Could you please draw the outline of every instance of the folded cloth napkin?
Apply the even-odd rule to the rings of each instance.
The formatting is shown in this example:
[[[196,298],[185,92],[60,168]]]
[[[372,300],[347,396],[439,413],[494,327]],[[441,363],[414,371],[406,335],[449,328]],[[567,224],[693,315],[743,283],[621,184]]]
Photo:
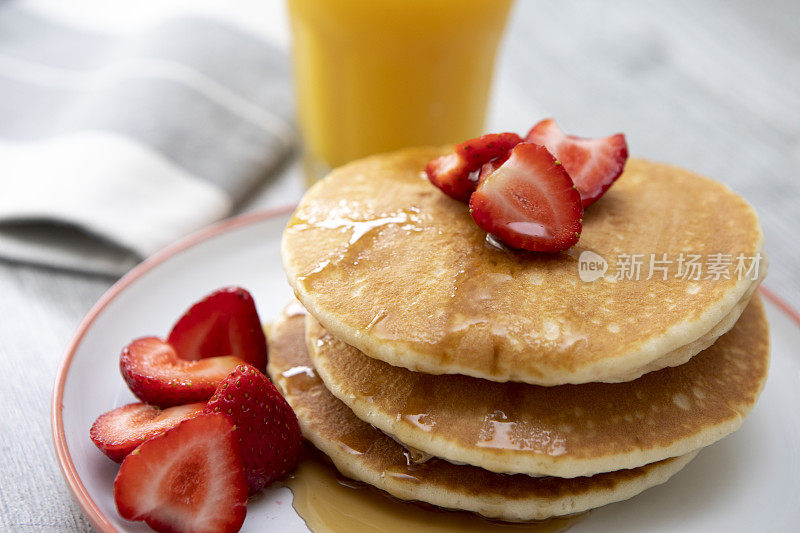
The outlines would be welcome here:
[[[294,137],[287,58],[280,49],[214,19],[185,17],[166,20],[135,34],[102,34],[64,25],[12,3],[0,4],[0,258],[71,269],[120,275],[140,260],[181,236],[228,215],[291,153]]]

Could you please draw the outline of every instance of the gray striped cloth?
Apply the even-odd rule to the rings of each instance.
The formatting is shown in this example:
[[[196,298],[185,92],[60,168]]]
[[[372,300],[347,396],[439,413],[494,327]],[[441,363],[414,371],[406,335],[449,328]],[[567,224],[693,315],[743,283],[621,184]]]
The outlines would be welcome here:
[[[287,57],[276,47],[213,19],[173,18],[135,34],[106,35],[66,26],[12,3],[0,3],[0,258],[70,269],[119,275],[140,260],[178,238],[230,214],[290,154],[294,140]]]

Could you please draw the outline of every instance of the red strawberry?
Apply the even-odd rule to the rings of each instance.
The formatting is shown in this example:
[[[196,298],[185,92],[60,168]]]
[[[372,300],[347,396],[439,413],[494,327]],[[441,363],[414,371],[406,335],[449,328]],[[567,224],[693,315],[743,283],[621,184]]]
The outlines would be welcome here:
[[[162,532],[184,532],[201,533],[234,532],[241,528],[246,514],[247,488],[241,455],[233,424],[223,415],[205,414],[185,421],[164,433],[145,442],[125,458],[114,482],[114,496],[119,515],[128,520],[144,521],[154,530]]]
[[[551,151],[562,164],[572,179],[581,196],[583,208],[589,206],[602,196],[617,178],[621,175],[628,157],[628,150],[625,135],[620,133],[605,138],[589,139],[565,134],[553,119],[546,119],[535,125],[528,134],[525,141],[543,145]]]
[[[168,341],[174,348],[181,359],[194,360],[223,355],[232,355],[238,357],[262,371],[266,371],[267,347],[264,332],[253,300],[248,291],[237,287],[227,287],[214,292],[192,306],[174,326],[168,337]]]
[[[448,195],[457,200],[467,202],[470,196],[477,186],[476,180],[471,178],[470,174],[480,169],[482,165],[498,157],[507,157],[508,152],[522,140],[516,133],[489,134],[457,144],[454,149],[454,153],[432,160],[426,167],[426,173],[430,181]]]
[[[470,213],[479,226],[510,246],[527,250],[551,252],[567,249],[578,241],[582,226],[581,222],[582,210],[580,197],[566,171],[545,147],[530,143],[520,143],[512,150],[510,158],[496,170],[487,176],[470,198]]]
[[[206,407],[208,413],[220,412],[226,414],[236,426],[239,436],[250,494],[256,492],[275,480],[282,478],[294,468],[298,460],[302,439],[297,419],[292,409],[265,375],[250,365],[240,365],[226,378],[222,381]]]
[[[244,363],[242,359],[232,356],[209,357],[198,361],[189,361],[179,358],[172,346],[161,339],[154,337],[145,337],[134,341],[123,350],[120,359],[120,369],[123,377],[132,392],[142,401],[162,407],[166,407],[188,403],[207,401],[213,394],[218,383],[223,379],[238,365]]]
[[[515,133],[505,132],[497,134],[487,134],[477,138],[468,140],[458,144],[455,147],[455,153],[468,162],[468,167],[473,171],[478,169],[485,163],[495,158],[507,156],[508,152],[523,140]]]
[[[497,158],[491,161],[484,164],[481,168],[479,172],[477,182],[478,187],[486,178],[490,174],[499,168],[502,164],[506,162],[510,156],[511,151],[505,156]]]
[[[465,162],[459,158],[457,154],[453,153],[445,156],[441,156],[433,160],[428,163],[425,170],[430,182],[450,197],[460,201],[467,201],[474,190],[475,185],[469,178],[470,173],[467,169]]]
[[[113,461],[120,462],[137,447],[147,440],[163,432],[176,426],[181,422],[202,413],[207,404],[199,403],[183,405],[162,410],[157,407],[142,403],[133,403],[115,409],[100,416],[91,427],[90,438],[99,449]]]

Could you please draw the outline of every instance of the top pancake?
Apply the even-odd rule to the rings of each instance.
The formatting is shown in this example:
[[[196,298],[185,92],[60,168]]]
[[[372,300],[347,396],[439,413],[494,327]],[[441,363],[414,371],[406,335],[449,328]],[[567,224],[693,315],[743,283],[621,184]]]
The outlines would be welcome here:
[[[470,217],[467,206],[444,195],[425,179],[423,168],[444,150],[423,147],[370,157],[337,169],[307,192],[283,234],[282,252],[284,268],[298,298],[329,332],[371,357],[412,370],[433,374],[459,373],[496,381],[519,381],[543,385],[632,380],[649,371],[681,364],[710,344],[733,325],[759,280],[731,274],[729,278],[686,280],[676,276],[678,254],[753,256],[761,252],[763,237],[756,214],[745,201],[722,184],[675,167],[631,159],[624,173],[602,199],[585,211],[582,237],[574,248],[558,254],[517,253],[491,244]],[[674,260],[664,281],[659,272],[649,280],[646,262],[639,280],[613,279],[626,254],[655,254],[658,259],[664,253]],[[582,282],[578,274],[578,256],[585,251],[594,252],[609,261],[607,274],[594,282]]]

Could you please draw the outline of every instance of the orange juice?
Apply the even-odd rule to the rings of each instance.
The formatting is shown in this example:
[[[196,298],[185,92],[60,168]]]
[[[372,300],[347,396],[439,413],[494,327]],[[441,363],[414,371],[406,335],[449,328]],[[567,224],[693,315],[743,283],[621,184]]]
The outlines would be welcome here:
[[[288,0],[293,33],[294,65],[298,109],[307,155],[319,165],[334,167],[366,155],[414,145],[435,145],[454,142],[479,135],[482,131],[493,70],[494,58],[512,0]]]

